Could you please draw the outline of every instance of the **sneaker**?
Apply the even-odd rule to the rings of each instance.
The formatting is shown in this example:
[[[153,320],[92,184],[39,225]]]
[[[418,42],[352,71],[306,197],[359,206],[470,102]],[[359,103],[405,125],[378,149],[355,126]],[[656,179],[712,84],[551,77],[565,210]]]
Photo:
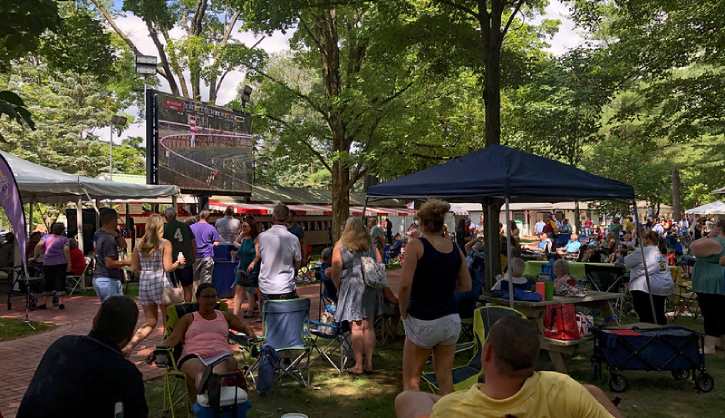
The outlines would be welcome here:
[[[58,307],[60,310],[64,310],[65,309],[65,305],[61,303],[58,306]]]

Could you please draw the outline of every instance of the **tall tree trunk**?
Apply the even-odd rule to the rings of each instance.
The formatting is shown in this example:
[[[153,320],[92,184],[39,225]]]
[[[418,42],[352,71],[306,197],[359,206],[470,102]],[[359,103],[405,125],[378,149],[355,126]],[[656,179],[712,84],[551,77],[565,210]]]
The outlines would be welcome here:
[[[349,209],[350,205],[349,192],[350,187],[349,180],[349,168],[346,163],[338,159],[333,162],[332,191],[333,222],[332,233],[333,241],[337,241],[340,237],[342,230],[349,215]]]
[[[500,51],[502,38],[501,31],[501,16],[503,9],[502,0],[492,0],[491,12],[487,11],[487,0],[478,0],[479,12],[481,59],[485,67],[484,80],[482,88],[482,98],[485,109],[485,142],[487,146],[500,143]],[[492,281],[495,275],[501,272],[499,252],[500,245],[499,232],[499,223],[501,200],[487,199],[484,204],[485,215],[484,232],[489,255],[486,264],[486,281]]]
[[[195,70],[190,73],[190,78],[192,90],[192,98],[197,101],[201,101],[200,82],[200,70]]]
[[[499,144],[501,135],[500,122],[500,108],[501,100],[500,96],[501,56],[501,44],[502,38],[500,32],[502,7],[501,0],[493,0],[493,9],[489,15],[490,21],[487,33],[482,33],[482,37],[486,37],[485,42],[487,42],[485,60],[485,85],[484,89],[485,115],[485,131],[486,145]]]
[[[672,171],[672,205],[673,219],[679,221],[682,216],[681,193],[681,182],[679,169],[677,166],[673,166]]]
[[[336,105],[332,105],[327,112],[327,123],[331,132],[333,154],[345,156],[337,159],[333,162],[332,171],[333,240],[337,240],[349,214],[350,166],[346,157],[349,152],[351,142],[346,136],[343,119],[342,110]],[[336,10],[332,8],[322,11],[314,17],[315,29],[319,34],[319,44],[323,79],[325,86],[325,92],[329,103],[336,103],[341,93],[340,58],[339,41],[337,27]]]
[[[213,75],[210,79],[208,85],[209,83],[209,98],[208,103],[212,105],[216,105],[217,91],[216,87],[217,83],[217,79],[216,75]]]

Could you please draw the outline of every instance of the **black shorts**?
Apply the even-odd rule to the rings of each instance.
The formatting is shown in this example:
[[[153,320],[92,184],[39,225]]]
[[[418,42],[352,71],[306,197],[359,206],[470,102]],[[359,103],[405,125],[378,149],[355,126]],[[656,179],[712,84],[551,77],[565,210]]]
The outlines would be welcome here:
[[[190,264],[184,267],[176,270],[172,272],[173,279],[176,283],[180,283],[184,288],[193,284],[194,274],[193,268]]]
[[[66,274],[67,264],[43,266],[44,280],[44,290],[46,293],[50,293],[54,292],[62,295],[66,289]]]

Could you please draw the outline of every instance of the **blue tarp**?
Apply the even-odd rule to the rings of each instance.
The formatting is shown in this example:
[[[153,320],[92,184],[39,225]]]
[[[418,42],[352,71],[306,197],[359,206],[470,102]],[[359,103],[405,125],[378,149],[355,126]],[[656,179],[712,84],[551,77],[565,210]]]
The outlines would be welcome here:
[[[504,198],[507,194],[512,202],[549,202],[621,199],[633,200],[634,192],[632,187],[621,182],[601,177],[562,163],[500,145],[490,145],[483,149],[416,173],[387,182],[369,187],[367,195],[371,198],[397,197],[413,199],[417,198],[438,197],[451,201],[466,202],[481,202],[482,198]]]

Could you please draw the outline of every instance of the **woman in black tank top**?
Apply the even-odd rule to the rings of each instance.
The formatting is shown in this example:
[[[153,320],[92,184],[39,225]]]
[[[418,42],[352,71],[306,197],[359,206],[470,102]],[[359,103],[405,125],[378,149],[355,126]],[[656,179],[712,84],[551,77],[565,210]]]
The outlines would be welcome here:
[[[451,240],[442,236],[444,220],[451,207],[448,203],[438,200],[429,200],[419,210],[417,216],[420,222],[422,232],[421,238],[412,240],[408,243],[403,267],[401,285],[399,294],[401,315],[403,319],[406,333],[403,361],[403,382],[404,390],[419,390],[420,375],[427,359],[433,354],[437,380],[442,394],[450,393],[453,389],[451,372],[460,325],[454,293],[471,290],[471,279],[462,252]]]

